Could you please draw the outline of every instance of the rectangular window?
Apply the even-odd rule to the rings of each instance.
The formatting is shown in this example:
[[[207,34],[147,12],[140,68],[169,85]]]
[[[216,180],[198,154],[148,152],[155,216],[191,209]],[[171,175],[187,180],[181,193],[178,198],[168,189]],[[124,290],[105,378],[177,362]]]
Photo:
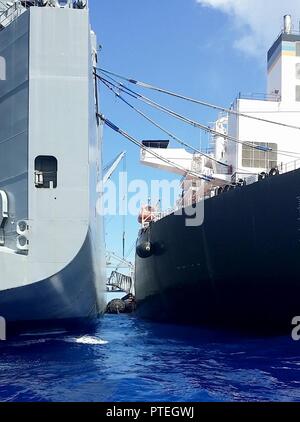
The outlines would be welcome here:
[[[296,42],[296,56],[300,57],[300,42]]]
[[[276,143],[264,143],[256,142],[251,145],[272,149],[269,151],[264,151],[250,147],[252,146],[243,145],[242,150],[242,167],[256,168],[261,169],[268,170],[277,166],[278,153],[277,152],[278,148]]]
[[[38,156],[35,160],[35,186],[38,188],[57,188],[57,167],[58,167],[56,158],[52,156]]]
[[[296,101],[299,102],[300,102],[300,87],[298,84],[296,87]]]
[[[300,63],[297,63],[296,66],[296,79],[300,79]]]

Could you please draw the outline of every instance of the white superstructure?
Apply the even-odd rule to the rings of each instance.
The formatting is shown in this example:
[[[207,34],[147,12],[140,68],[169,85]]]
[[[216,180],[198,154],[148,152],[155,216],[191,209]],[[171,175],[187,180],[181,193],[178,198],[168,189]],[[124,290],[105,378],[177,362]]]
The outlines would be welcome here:
[[[146,165],[164,169],[175,173],[184,174],[184,170],[178,171],[178,165],[187,172],[194,171],[202,175],[213,177],[213,181],[203,181],[205,197],[216,194],[218,188],[231,187],[238,183],[251,183],[257,181],[260,175],[272,172],[283,173],[300,167],[300,129],[285,126],[300,126],[300,33],[293,32],[291,18],[288,14],[284,19],[284,28],[268,52],[267,94],[261,94],[239,95],[234,102],[229,113],[222,113],[213,128],[220,135],[213,135],[212,140],[213,146],[212,161],[198,154],[189,153],[184,149],[155,149],[157,153],[175,164],[167,164],[151,154],[151,148],[147,151],[141,150],[141,162]],[[238,140],[237,142],[223,137],[222,133]],[[267,121],[276,122],[282,125],[274,124]]]

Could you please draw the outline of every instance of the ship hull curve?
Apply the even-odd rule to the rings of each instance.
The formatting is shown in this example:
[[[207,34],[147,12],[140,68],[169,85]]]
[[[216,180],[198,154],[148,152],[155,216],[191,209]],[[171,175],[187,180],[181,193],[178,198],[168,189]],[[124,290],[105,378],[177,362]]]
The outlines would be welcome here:
[[[16,14],[8,25],[0,31],[0,55],[6,63],[7,78],[0,82],[0,191],[0,318],[5,318],[9,327],[21,326],[28,330],[33,326],[62,328],[80,322],[93,322],[105,311],[105,250],[103,217],[97,213],[98,194],[96,187],[102,176],[102,137],[96,113],[98,105],[97,87],[95,83],[94,70],[97,60],[97,39],[90,26],[88,9],[49,7],[40,7],[36,4]]]
[[[86,324],[94,324],[97,320],[98,316],[103,313],[105,306],[102,286],[96,284],[96,276],[93,271],[93,262],[91,240],[90,235],[87,235],[85,242],[77,255],[68,266],[58,273],[44,280],[20,287],[2,291],[0,293],[0,302],[1,316],[4,317],[9,327],[13,329],[37,327],[45,327],[68,328],[72,326],[82,326]]]

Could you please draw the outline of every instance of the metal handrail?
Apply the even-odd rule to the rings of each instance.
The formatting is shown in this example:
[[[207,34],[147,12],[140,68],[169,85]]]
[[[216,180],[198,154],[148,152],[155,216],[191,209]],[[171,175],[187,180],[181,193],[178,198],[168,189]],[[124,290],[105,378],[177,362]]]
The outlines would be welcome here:
[[[281,35],[285,34],[290,35],[296,35],[300,36],[300,31],[292,30],[290,32],[286,32],[283,28],[278,35],[277,38],[278,39]]]
[[[284,174],[289,172],[292,171],[296,170],[300,168],[300,156],[299,158],[290,162],[284,164],[282,163],[278,165],[278,169],[281,174]]]
[[[4,27],[15,20],[18,17],[27,9],[23,6],[21,1],[15,1],[12,5],[8,6],[6,10],[3,10],[1,14],[0,15],[0,26]],[[3,2],[1,2],[2,4],[3,6]]]
[[[2,0],[0,0],[0,5],[2,5],[3,10],[1,10],[0,15],[0,29],[6,26],[12,22],[17,18],[30,7],[36,7],[41,6],[39,0],[14,0],[13,4],[8,4]],[[79,7],[71,0],[67,0],[67,2],[63,5],[58,2],[61,0],[49,0],[48,6],[55,7],[55,6],[64,7],[75,7]],[[88,0],[87,1],[84,7],[88,8],[89,4]]]
[[[187,207],[199,202],[203,199],[204,199],[204,196],[200,194],[199,193],[194,196],[195,195],[190,195],[190,191],[185,193],[184,197],[180,197],[176,202],[176,206],[173,208],[168,209],[164,211],[153,211],[151,214],[152,219],[151,220],[152,222],[156,222],[170,215],[175,213],[185,207]],[[145,227],[149,226],[150,222],[144,222],[141,226]]]
[[[237,99],[246,99],[255,100],[270,101],[279,102],[281,101],[281,97],[279,94],[275,94],[257,93],[245,93],[239,92]]]
[[[196,192],[195,195],[191,194],[191,191],[187,191],[184,196],[177,200],[176,205],[173,209],[171,209],[161,212],[152,212],[154,217],[153,221],[157,221],[179,210],[183,207],[186,207],[194,204],[206,198],[206,196]],[[284,164],[282,163],[277,166],[280,174],[283,174],[300,169],[300,156],[299,158],[290,162]],[[245,175],[253,175],[257,176],[257,173],[245,173]],[[243,173],[237,172],[235,175]]]

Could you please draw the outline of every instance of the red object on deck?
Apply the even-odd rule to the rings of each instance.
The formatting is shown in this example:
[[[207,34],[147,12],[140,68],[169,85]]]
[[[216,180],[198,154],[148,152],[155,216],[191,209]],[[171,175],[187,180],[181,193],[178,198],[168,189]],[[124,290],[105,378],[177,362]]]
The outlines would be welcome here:
[[[138,217],[138,221],[140,224],[149,223],[155,220],[155,208],[151,206],[147,205],[148,206],[143,206],[140,213]]]

